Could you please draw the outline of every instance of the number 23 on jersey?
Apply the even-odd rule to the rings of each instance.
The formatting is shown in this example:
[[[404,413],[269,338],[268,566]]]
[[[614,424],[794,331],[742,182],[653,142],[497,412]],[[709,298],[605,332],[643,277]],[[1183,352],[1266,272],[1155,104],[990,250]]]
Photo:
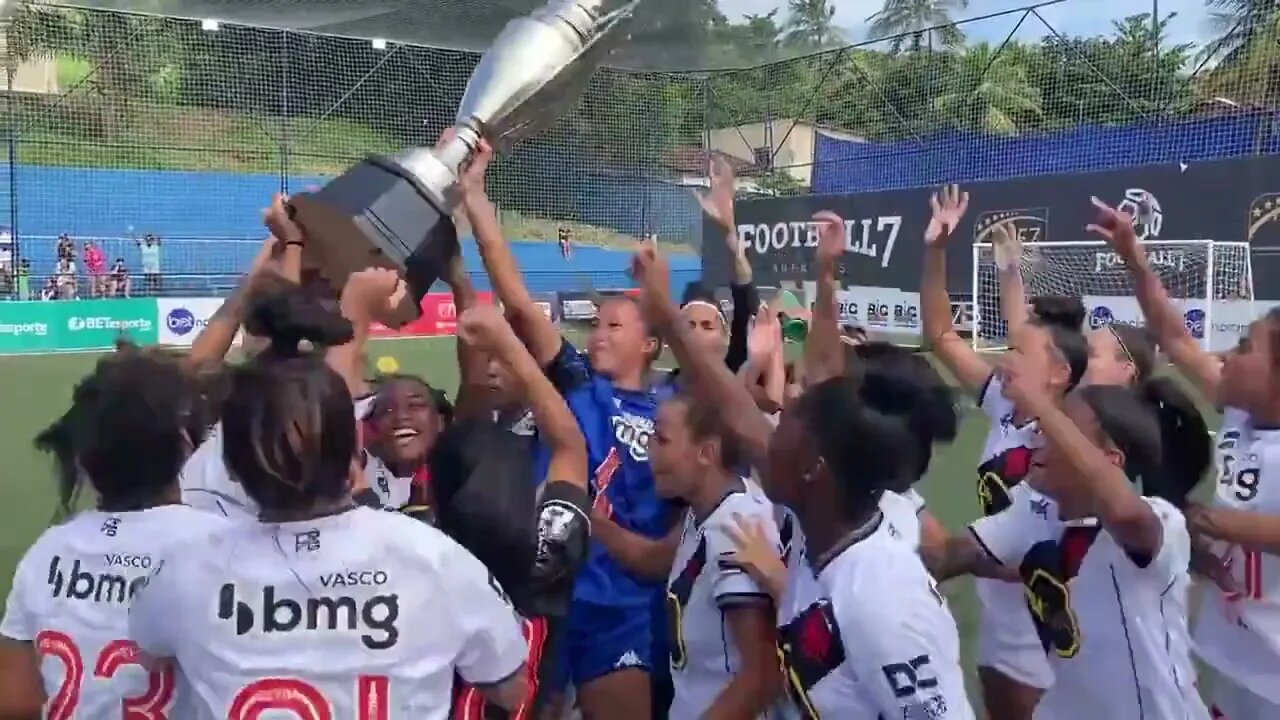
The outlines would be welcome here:
[[[304,680],[293,678],[264,678],[251,683],[237,693],[230,706],[227,720],[256,720],[269,711],[289,711],[299,720],[335,720],[332,704],[317,688]],[[49,720],[75,720],[85,676],[86,665],[79,648],[71,637],[58,631],[41,631],[34,640],[38,656],[57,659],[64,666],[64,679],[47,703],[46,716]],[[147,689],[140,695],[122,699],[121,720],[168,720],[174,693],[174,671],[171,665],[149,672]],[[382,676],[359,676],[356,682],[357,714],[355,720],[389,720],[389,680]],[[140,651],[132,641],[118,640],[107,644],[94,662],[94,679],[109,680],[124,666],[142,665]]]

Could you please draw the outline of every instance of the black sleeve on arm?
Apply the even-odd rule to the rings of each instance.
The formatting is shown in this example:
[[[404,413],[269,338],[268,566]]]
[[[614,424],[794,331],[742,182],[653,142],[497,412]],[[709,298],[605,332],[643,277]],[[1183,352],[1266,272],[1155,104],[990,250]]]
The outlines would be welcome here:
[[[730,370],[736,373],[746,362],[748,355],[748,337],[751,320],[758,311],[759,297],[753,281],[742,285],[731,283],[730,288],[733,309],[729,332],[729,344],[725,360],[726,364]]]
[[[566,392],[586,383],[590,377],[590,370],[581,354],[566,340],[562,339],[560,348],[556,355],[544,369],[545,374],[555,387],[562,393]]]

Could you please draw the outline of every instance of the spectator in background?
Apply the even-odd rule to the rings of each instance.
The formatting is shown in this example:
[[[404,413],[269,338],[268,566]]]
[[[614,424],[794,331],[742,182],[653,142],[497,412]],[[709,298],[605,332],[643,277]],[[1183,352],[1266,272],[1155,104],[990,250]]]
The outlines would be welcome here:
[[[75,253],[73,240],[65,233],[58,236],[56,250],[56,258],[60,261],[66,259],[74,261]]]
[[[107,283],[105,258],[100,248],[91,240],[86,240],[83,249],[83,261],[88,277],[90,296],[97,299],[107,294]]]
[[[162,286],[160,263],[160,240],[153,234],[147,234],[139,244],[144,285],[144,295],[156,296],[161,292]]]
[[[30,261],[24,258],[19,261],[16,269],[17,299],[23,301],[31,300],[30,275]]]
[[[56,295],[57,299],[75,299],[77,295],[76,265],[73,257],[62,257],[57,261],[54,271],[54,280],[57,291]]]
[[[128,298],[131,294],[131,281],[123,258],[117,257],[107,279],[107,292],[112,297],[121,297]]]
[[[12,234],[8,227],[0,227],[0,296],[8,297],[14,293],[15,271],[13,260],[13,243]]]
[[[571,230],[566,227],[560,227],[558,233],[559,246],[563,259],[567,260],[571,259],[572,249]]]
[[[41,291],[41,300],[54,300],[58,299],[59,293],[59,288],[56,276],[50,275]]]

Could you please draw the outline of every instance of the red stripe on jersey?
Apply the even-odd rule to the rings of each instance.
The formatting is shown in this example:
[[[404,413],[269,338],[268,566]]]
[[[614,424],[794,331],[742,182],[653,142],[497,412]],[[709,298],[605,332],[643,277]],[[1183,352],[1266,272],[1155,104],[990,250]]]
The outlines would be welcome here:
[[[621,468],[622,462],[616,447],[612,447],[604,461],[595,470],[593,483],[595,495],[593,502],[593,510],[599,511],[608,516],[612,516],[612,506],[607,497],[607,490],[617,472]]]
[[[1087,553],[1101,529],[1099,525],[1081,526],[1072,525],[1066,528],[1059,543],[1062,554],[1062,566],[1063,576],[1062,580],[1069,581],[1076,577]]]
[[[533,720],[540,691],[540,672],[549,642],[550,624],[546,618],[523,619],[522,629],[528,648],[525,669],[527,683],[525,697],[519,706],[508,715],[509,720]],[[479,690],[472,686],[463,684],[457,695],[452,716],[453,720],[484,720],[488,709],[487,703]]]

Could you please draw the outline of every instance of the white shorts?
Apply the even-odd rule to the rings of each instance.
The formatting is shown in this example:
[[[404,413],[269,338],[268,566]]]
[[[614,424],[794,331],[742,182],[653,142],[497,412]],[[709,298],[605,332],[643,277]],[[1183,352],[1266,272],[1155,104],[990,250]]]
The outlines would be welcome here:
[[[1232,681],[1222,674],[1215,672],[1210,704],[1211,714],[1214,720],[1275,720],[1280,717],[1280,704],[1274,703],[1257,695]]]
[[[992,669],[1021,684],[1044,690],[1052,686],[1054,678],[1052,667],[1036,631],[1029,612],[1024,604],[1016,609],[1003,607],[1004,603],[991,603],[982,607],[977,658],[977,666]]]

